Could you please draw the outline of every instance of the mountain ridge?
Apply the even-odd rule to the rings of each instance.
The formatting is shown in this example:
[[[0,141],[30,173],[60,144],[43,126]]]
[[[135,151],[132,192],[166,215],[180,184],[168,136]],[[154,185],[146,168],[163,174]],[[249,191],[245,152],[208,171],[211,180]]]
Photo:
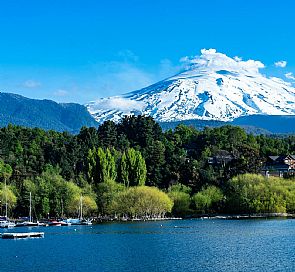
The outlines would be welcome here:
[[[17,94],[0,92],[0,126],[6,126],[9,124],[19,125],[29,127],[37,127],[49,130],[66,131],[77,134],[82,126],[98,126],[98,125],[94,118],[90,115],[85,106],[75,103],[58,103],[54,101],[46,99],[42,100],[28,98]]]
[[[66,131],[73,133],[78,133],[82,126],[89,126],[98,127],[98,123],[94,119],[88,112],[84,106],[76,103],[57,103],[51,100],[40,100],[27,98],[20,95],[9,93],[0,93],[0,127],[7,126],[8,124],[19,125],[27,127],[39,127],[47,130]],[[239,126],[245,129],[247,133],[258,134],[288,134],[295,133],[295,116],[255,115],[251,115],[238,118],[231,122],[227,122],[214,120],[201,120],[197,119],[178,121],[158,122],[164,130],[173,129],[179,124],[183,124],[194,127],[201,130],[207,127],[217,127],[227,125]]]

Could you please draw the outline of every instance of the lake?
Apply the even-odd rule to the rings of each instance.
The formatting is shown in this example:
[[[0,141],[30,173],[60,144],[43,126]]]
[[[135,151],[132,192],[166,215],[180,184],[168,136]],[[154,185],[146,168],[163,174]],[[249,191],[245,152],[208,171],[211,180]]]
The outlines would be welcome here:
[[[196,219],[188,220],[145,222],[119,223],[102,224],[90,226],[49,227],[39,227],[31,228],[30,231],[45,231],[45,238],[17,240],[0,240],[0,249],[1,271],[19,271],[23,272],[32,271],[100,271],[104,272],[125,271],[133,272],[138,271],[234,271],[295,271],[295,220],[240,220]],[[16,228],[7,232],[27,232],[28,228]],[[8,230],[0,230],[4,232]]]

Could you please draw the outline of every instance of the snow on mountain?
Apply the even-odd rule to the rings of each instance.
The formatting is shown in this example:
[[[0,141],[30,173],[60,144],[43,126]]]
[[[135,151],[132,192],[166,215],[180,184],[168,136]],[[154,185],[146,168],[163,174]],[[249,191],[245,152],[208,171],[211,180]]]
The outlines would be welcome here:
[[[222,53],[218,53],[215,49],[203,49],[200,56],[190,57],[186,57],[181,60],[185,66],[184,71],[172,77],[166,79],[143,89],[132,92],[119,96],[99,99],[86,105],[89,111],[95,118],[100,123],[106,120],[118,121],[123,115],[138,114],[150,115],[158,121],[162,122],[167,121],[176,121],[193,119],[229,121],[241,116],[258,114],[271,115],[295,115],[295,89],[287,82],[279,78],[271,77],[270,78],[260,73],[259,69],[264,68],[264,64],[259,61],[250,60],[244,61],[237,57],[231,58]]]

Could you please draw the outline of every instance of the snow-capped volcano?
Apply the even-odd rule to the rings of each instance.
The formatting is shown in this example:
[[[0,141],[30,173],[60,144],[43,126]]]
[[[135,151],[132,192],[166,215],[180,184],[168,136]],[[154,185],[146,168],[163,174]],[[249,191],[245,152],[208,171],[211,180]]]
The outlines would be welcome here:
[[[287,82],[279,78],[271,77],[267,77],[259,72],[259,68],[264,68],[264,64],[259,61],[250,60],[244,61],[238,57],[232,58],[218,52],[214,49],[207,50],[203,49],[200,56],[183,58],[184,70],[180,73],[143,89],[128,93],[124,95],[100,99],[87,105],[88,110],[95,118],[100,123],[106,120],[118,121],[123,115],[138,114],[150,115],[156,120],[161,122],[168,121],[175,121],[192,119],[211,120],[229,121],[241,116],[257,114],[274,115],[295,115],[295,89]]]

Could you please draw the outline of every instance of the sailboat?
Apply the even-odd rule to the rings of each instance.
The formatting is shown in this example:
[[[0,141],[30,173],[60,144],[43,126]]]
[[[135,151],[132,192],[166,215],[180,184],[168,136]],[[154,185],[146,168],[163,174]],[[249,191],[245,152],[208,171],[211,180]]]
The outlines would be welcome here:
[[[30,191],[29,196],[30,196],[29,199],[30,204],[29,209],[29,221],[24,221],[16,224],[17,227],[25,226],[28,227],[38,226],[39,225],[38,222],[33,222],[32,219],[32,196]]]
[[[87,219],[83,219],[83,197],[82,195],[80,196],[79,211],[78,218],[69,218],[64,220],[65,223],[70,223],[72,225],[92,225],[92,224],[91,220]]]
[[[17,225],[13,222],[9,221],[8,216],[8,205],[7,192],[6,179],[5,181],[5,188],[4,186],[5,190],[5,216],[2,221],[1,219],[0,222],[0,228],[12,228],[16,226]]]
[[[81,194],[80,201],[80,224],[83,225],[92,225],[92,221],[89,219],[83,219],[83,198]]]

